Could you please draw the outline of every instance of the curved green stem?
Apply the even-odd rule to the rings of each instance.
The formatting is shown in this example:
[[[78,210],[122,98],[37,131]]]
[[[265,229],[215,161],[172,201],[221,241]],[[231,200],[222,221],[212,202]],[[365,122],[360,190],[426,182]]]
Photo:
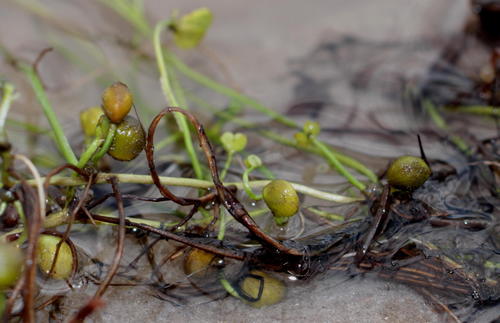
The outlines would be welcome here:
[[[47,97],[41,81],[33,68],[22,63],[21,69],[28,79],[31,85],[47,119],[51,127],[54,134],[54,140],[58,149],[69,164],[77,165],[78,161],[65,135],[54,111]]]
[[[99,150],[94,156],[93,161],[96,162],[99,160],[106,154],[110,147],[113,141],[116,131],[117,127],[116,124],[112,123],[109,126],[109,128],[105,138],[104,143]],[[101,136],[96,136],[99,137]]]
[[[257,201],[262,199],[262,195],[260,194],[255,194],[252,190],[251,186],[249,182],[249,175],[252,171],[256,169],[258,167],[250,167],[246,169],[245,170],[242,176],[242,183],[244,191],[245,191],[250,198]]]
[[[353,185],[363,192],[366,188],[366,185],[361,182],[357,179],[342,165],[337,158],[324,143],[320,142],[317,138],[311,137],[310,139],[312,144],[319,150],[330,164],[332,166],[343,176]]]
[[[174,94],[168,72],[166,68],[165,61],[160,39],[161,33],[164,28],[170,24],[171,20],[164,20],[156,25],[153,38],[155,53],[159,70],[161,75],[160,80],[162,88],[168,102],[173,106],[179,106],[176,96]],[[183,135],[185,147],[190,158],[196,177],[202,180],[203,176],[202,169],[193,145],[191,136],[185,115],[175,112],[174,117],[178,126]]]

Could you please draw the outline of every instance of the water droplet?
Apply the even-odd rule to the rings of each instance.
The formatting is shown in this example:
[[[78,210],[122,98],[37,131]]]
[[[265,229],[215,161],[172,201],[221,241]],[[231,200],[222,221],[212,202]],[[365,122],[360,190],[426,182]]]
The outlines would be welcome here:
[[[255,202],[251,202],[251,206],[254,207],[256,206],[256,203]]]
[[[296,281],[299,279],[295,276],[291,275],[287,277],[289,278],[288,279],[291,281]]]
[[[454,271],[452,270],[447,270],[447,273],[451,275],[452,274],[454,274]]]

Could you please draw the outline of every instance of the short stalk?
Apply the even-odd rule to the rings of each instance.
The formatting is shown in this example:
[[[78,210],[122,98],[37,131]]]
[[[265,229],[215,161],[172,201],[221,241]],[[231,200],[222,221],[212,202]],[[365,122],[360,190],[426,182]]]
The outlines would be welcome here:
[[[257,201],[262,199],[263,198],[261,194],[255,194],[252,190],[251,186],[249,182],[249,174],[258,167],[250,167],[246,169],[245,170],[242,176],[242,182],[243,188],[247,194],[250,198]]]
[[[113,141],[116,131],[117,127],[115,123],[111,123],[105,139],[103,144],[99,150],[94,156],[93,161],[96,162],[99,160],[106,154],[110,147]]]
[[[92,157],[100,146],[104,140],[104,139],[95,138],[81,155],[77,165],[78,168],[83,168],[88,162]]]

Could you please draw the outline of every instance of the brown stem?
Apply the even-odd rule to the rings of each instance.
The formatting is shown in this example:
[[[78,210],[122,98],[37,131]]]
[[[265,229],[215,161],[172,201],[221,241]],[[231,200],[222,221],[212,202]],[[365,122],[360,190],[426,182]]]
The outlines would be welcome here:
[[[94,297],[83,307],[81,308],[69,322],[72,323],[83,323],[86,317],[87,317],[92,314],[95,310],[104,306],[104,302],[99,298],[98,297]]]
[[[378,229],[379,229],[383,216],[387,215],[387,206],[389,191],[389,187],[390,186],[386,185],[379,200],[379,204],[376,211],[373,221],[361,247],[356,254],[356,261],[358,264],[362,261],[368,250]]]
[[[224,257],[230,258],[238,260],[244,260],[247,254],[241,251],[227,249],[223,249],[209,245],[205,243],[197,242],[185,237],[176,234],[172,232],[159,229],[145,224],[135,223],[125,219],[125,226],[133,227],[149,232],[153,233],[165,238],[199,249]],[[115,218],[93,214],[92,213],[93,218],[97,221],[116,224],[120,221]]]
[[[203,127],[195,117],[189,111],[174,107],[167,107],[156,117],[149,129],[148,144],[151,144],[149,137],[153,135],[156,125],[161,117],[170,112],[179,112],[185,115],[193,125],[197,132],[200,146],[204,152],[211,174],[213,182],[220,200],[228,211],[236,220],[242,224],[259,239],[266,245],[279,251],[286,254],[301,256],[305,254],[301,251],[293,248],[288,247],[271,237],[261,230],[232,192],[228,188],[224,186],[219,176],[215,155],[206,135]],[[152,159],[152,149],[150,146],[151,157]],[[157,174],[156,174],[158,183],[160,182]],[[153,132],[151,127],[153,127]],[[150,167],[151,170],[151,162]]]
[[[148,132],[147,140],[145,149],[147,160],[153,182],[163,196],[171,200],[176,203],[184,206],[187,205],[192,205],[198,202],[198,200],[194,199],[179,197],[174,194],[163,185],[161,184],[159,176],[156,170],[154,159],[154,136],[157,125],[166,113],[171,112],[165,109],[158,114],[153,120],[150,125]]]
[[[118,229],[118,233],[117,246],[114,258],[107,275],[105,279],[96,292],[94,298],[99,298],[103,295],[115,274],[118,268],[121,259],[123,254],[125,234],[125,213],[121,196],[119,188],[117,184],[117,178],[113,177],[110,180],[113,191],[115,194],[115,198],[117,203],[119,216]]]
[[[32,67],[36,75],[39,75],[38,71],[38,67],[41,61],[45,56],[45,55],[53,50],[52,46],[44,49],[40,52],[32,65]],[[45,89],[45,84],[44,87]]]
[[[23,210],[25,215],[28,237],[27,247],[25,252],[24,285],[22,290],[23,298],[23,321],[28,323],[35,322],[35,307],[34,300],[36,273],[36,248],[41,229],[42,219],[41,211],[39,205],[38,197],[30,186],[23,181],[21,185]]]
[[[11,317],[11,313],[15,302],[18,296],[21,292],[23,288],[24,284],[24,276],[21,276],[13,289],[11,295],[7,301],[5,305],[4,312],[2,318],[2,322],[5,323],[9,323],[9,318]]]
[[[58,232],[56,231],[46,230],[41,233],[43,234],[55,236],[61,239],[61,242],[57,244],[59,245],[58,246],[63,242],[66,242],[69,247],[71,251],[73,264],[72,267],[72,274],[73,276],[76,272],[78,268],[78,262],[77,251],[75,246],[73,242],[63,233]],[[53,271],[54,266],[55,262],[55,259],[52,264],[51,270],[49,272],[49,276]],[[54,258],[58,257],[57,256],[57,253],[56,253]]]
[[[61,247],[64,242],[69,241],[69,235],[76,216],[83,204],[86,200],[90,190],[91,185],[95,176],[91,175],[86,186],[82,197],[78,202],[76,206],[72,211],[69,218],[67,226],[62,238],[57,245],[54,257],[50,270],[48,274],[49,276],[53,273]]]

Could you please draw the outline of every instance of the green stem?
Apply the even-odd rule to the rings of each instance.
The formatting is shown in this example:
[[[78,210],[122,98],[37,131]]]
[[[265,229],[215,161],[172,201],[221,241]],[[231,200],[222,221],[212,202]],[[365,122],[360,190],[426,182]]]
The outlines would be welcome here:
[[[190,95],[191,99],[198,104],[211,111],[218,117],[229,120],[238,125],[258,132],[262,136],[281,144],[295,148],[304,151],[322,156],[324,155],[319,150],[314,147],[305,146],[299,146],[295,141],[269,130],[264,130],[257,125],[242,118],[239,118],[225,112],[217,109],[194,95]],[[330,151],[341,163],[365,176],[373,182],[377,184],[378,180],[377,175],[367,167],[353,158],[352,158],[337,151],[329,146],[327,146]]]
[[[313,207],[309,207],[306,209],[317,215],[325,218],[329,220],[338,221],[344,221],[345,217],[337,214],[331,213],[324,211],[318,209]]]
[[[14,206],[19,216],[19,221],[22,225],[23,230],[22,228],[21,234],[17,240],[16,239],[16,243],[19,247],[20,246],[25,242],[28,237],[28,227],[26,224],[26,218],[23,207],[22,208],[21,202],[18,200],[14,202]]]
[[[92,157],[104,140],[103,139],[95,138],[87,148],[81,155],[77,165],[78,168],[83,168],[88,162]]]
[[[61,211],[55,212],[51,214],[46,217],[43,224],[43,228],[47,229],[54,228],[67,223],[69,219],[69,215],[67,209]],[[165,228],[165,227],[177,225],[179,222],[175,221],[169,222],[165,222],[152,220],[141,218],[137,218],[127,217],[127,220],[133,223],[139,224],[143,224],[148,225],[155,228]],[[13,234],[20,233],[24,232],[24,226],[12,230],[0,236],[0,242],[6,241],[6,237]],[[118,218],[118,216],[107,214],[100,214],[101,216],[105,216],[111,218]],[[97,222],[100,224],[105,222]]]
[[[144,13],[142,7],[142,2],[138,3],[135,0],[132,4],[130,1],[118,0],[99,0],[100,2],[114,10],[126,20],[134,26],[139,32],[145,36],[149,37],[151,33],[151,28],[144,16]]]
[[[45,129],[33,124],[26,122],[15,120],[16,119],[7,118],[7,126],[12,126],[22,128],[29,132],[33,133],[34,134],[46,134],[50,132],[50,130],[49,129]]]
[[[173,92],[171,81],[166,68],[164,56],[160,40],[161,33],[164,28],[170,24],[170,20],[164,20],[156,25],[154,32],[154,45],[157,62],[161,77],[160,80],[162,88],[168,102],[173,106],[180,107],[176,97]],[[198,179],[203,179],[203,174],[202,169],[193,145],[191,136],[187,122],[186,117],[179,112],[174,113],[174,117],[180,130],[183,134],[185,147],[190,158],[195,174]]]
[[[180,132],[176,132],[176,133],[165,138],[160,141],[156,144],[155,145],[155,149],[158,150],[159,150],[167,146],[176,142],[182,135],[182,133]]]
[[[366,188],[366,185],[361,182],[357,179],[342,165],[337,158],[324,143],[320,142],[317,138],[311,137],[310,140],[313,145],[318,148],[325,158],[330,164],[332,166],[343,176],[353,185],[363,192]]]
[[[241,299],[241,298],[237,291],[236,290],[229,281],[226,278],[225,279],[223,274],[220,274],[219,280],[223,288],[232,296],[236,298]]]
[[[224,239],[226,226],[226,220],[225,211],[221,211],[219,217],[219,229],[217,237],[217,239],[222,241]]]
[[[100,149],[94,156],[93,161],[96,162],[99,160],[106,154],[110,147],[113,141],[116,131],[117,127],[116,124],[112,123],[109,126],[108,133],[107,131],[106,137],[103,144]],[[96,136],[99,137],[101,136]]]
[[[294,121],[261,104],[257,101],[240,93],[239,92],[214,81],[211,79],[195,71],[186,65],[171,52],[165,49],[165,57],[170,63],[173,66],[183,74],[194,81],[223,95],[234,99],[240,102],[241,104],[246,105],[262,113],[287,126],[294,128],[299,128],[298,124]]]
[[[249,175],[252,171],[256,169],[258,167],[250,167],[246,169],[245,170],[242,176],[242,182],[243,188],[247,194],[250,198],[257,201],[262,199],[262,195],[260,194],[258,195],[253,192],[251,186],[249,182]]]
[[[28,78],[37,98],[43,109],[43,111],[51,127],[54,134],[54,138],[56,145],[61,153],[68,163],[75,165],[78,163],[77,159],[65,135],[54,111],[47,97],[42,84],[38,76],[32,67],[22,64],[21,69]]]
[[[352,203],[365,200],[363,198],[351,197],[322,191],[297,183],[291,183],[297,192],[313,197],[331,202],[342,203]],[[111,177],[116,177],[121,183],[146,184],[154,184],[150,175],[123,174],[121,173],[100,173],[96,175],[95,184],[106,184]],[[168,177],[160,176],[160,180],[161,184],[169,186],[180,186],[204,189],[213,188],[214,184],[210,181],[188,178]],[[77,177],[67,176],[52,176],[48,184],[63,186],[76,186],[86,184],[85,180]],[[257,180],[255,181],[249,181],[248,185],[253,189],[261,188],[268,184],[271,180]],[[228,182],[224,185],[229,186],[234,185],[239,189],[243,189],[243,182]],[[28,185],[36,185],[35,180],[27,180]],[[42,181],[46,180],[42,176]]]
[[[233,217],[227,217],[223,211],[221,214],[219,226],[219,230],[217,238],[219,240],[223,240],[225,233],[227,224],[235,220]],[[262,209],[260,209],[252,211],[249,212],[250,217],[255,218],[267,214],[269,214],[270,210],[266,208]]]
[[[167,20],[157,24],[154,30],[153,37],[154,46],[160,72],[162,76],[161,79],[162,86],[166,95],[174,98],[174,100],[167,98],[173,105],[177,105],[168,81],[168,76],[164,62],[165,59],[182,74],[196,82],[221,94],[237,101],[241,104],[246,105],[262,113],[287,126],[294,128],[301,128],[296,122],[286,117],[263,105],[257,101],[217,82],[192,69],[185,64],[170,51],[166,48],[163,52],[160,42],[160,36],[161,30],[169,24],[171,20]],[[378,182],[378,178],[370,169],[353,159],[340,153],[335,151],[329,147],[330,153],[336,156],[339,161],[367,176],[372,182]],[[143,13],[135,10],[135,15],[128,13],[123,6],[117,6],[116,0],[111,2],[116,4],[110,7],[114,9],[138,29],[142,31],[144,35],[149,35],[149,28],[145,28],[143,24],[145,20]],[[186,138],[185,137],[186,147],[191,158],[196,175],[197,173],[196,166]],[[132,15],[136,18],[131,19]]]
[[[2,141],[5,137],[5,132],[4,126],[5,128],[5,122],[12,102],[17,96],[15,93],[15,89],[13,85],[11,83],[5,82],[2,87],[3,92],[2,96],[2,100],[0,106],[0,136]]]
[[[448,107],[444,107],[446,110],[452,112],[465,113],[477,115],[487,116],[500,117],[500,107],[491,106],[471,105],[473,106],[468,106]]]
[[[429,100],[423,101],[423,106],[426,111],[436,126],[447,133],[449,133],[450,130],[445,120],[439,113],[435,105]],[[453,134],[449,135],[449,140],[462,152],[467,155],[470,155],[471,151],[467,144],[460,136]]]
[[[221,173],[220,178],[223,181],[232,162],[233,156],[234,156],[234,152],[230,151],[229,150],[226,161],[225,162],[224,167]]]

